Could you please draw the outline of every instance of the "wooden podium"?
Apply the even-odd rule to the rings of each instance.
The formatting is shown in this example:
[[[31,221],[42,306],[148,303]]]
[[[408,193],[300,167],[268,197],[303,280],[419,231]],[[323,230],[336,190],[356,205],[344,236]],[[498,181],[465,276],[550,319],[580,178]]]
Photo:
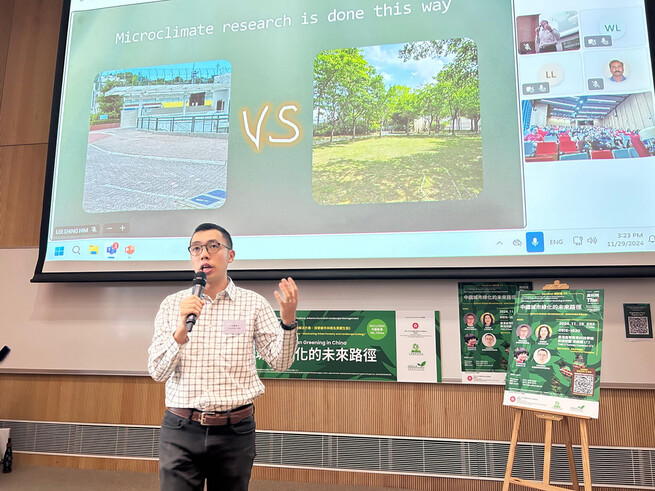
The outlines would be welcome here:
[[[587,421],[592,418],[586,416],[563,414],[531,409],[515,408],[515,414],[510,447],[502,491],[509,491],[510,484],[515,484],[530,488],[549,491],[554,490],[568,491],[568,488],[550,485],[550,474],[552,443],[552,434],[553,422],[562,422],[573,489],[579,491],[580,487],[578,481],[569,427],[569,418],[574,418],[579,421],[580,429],[584,487],[584,491],[592,491],[590,462],[589,457],[589,444],[587,428]],[[538,418],[544,420],[545,424],[543,478],[541,482],[511,477],[515,457],[521,420],[524,412],[532,413]],[[558,279],[553,284],[545,285],[542,290],[568,290],[570,285],[561,283]]]
[[[576,470],[572,445],[569,428],[569,418],[579,419],[581,442],[584,487],[584,491],[592,491],[590,463],[589,458],[589,445],[587,429],[587,421],[590,417],[575,415],[567,415],[528,409],[516,408],[509,453],[502,491],[508,491],[511,484],[516,484],[530,488],[544,490],[568,490],[568,488],[550,485],[550,475],[552,435],[553,422],[562,422],[564,433],[570,472],[574,490],[580,490]],[[533,413],[536,417],[545,421],[545,428],[543,478],[542,482],[511,477],[518,439],[519,430],[523,412]]]

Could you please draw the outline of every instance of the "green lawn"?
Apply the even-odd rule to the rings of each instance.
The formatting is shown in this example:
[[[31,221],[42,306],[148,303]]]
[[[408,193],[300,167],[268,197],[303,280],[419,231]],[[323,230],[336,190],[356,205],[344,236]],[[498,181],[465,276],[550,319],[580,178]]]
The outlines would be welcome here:
[[[482,166],[481,135],[465,135],[433,137],[409,135],[375,137],[330,145],[315,146],[313,150],[313,196],[318,204],[351,204],[459,200],[475,198],[482,190]]]

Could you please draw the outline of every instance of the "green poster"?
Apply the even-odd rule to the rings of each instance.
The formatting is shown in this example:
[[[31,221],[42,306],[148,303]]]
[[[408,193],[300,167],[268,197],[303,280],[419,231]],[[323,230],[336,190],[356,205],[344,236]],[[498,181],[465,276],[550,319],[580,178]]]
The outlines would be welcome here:
[[[603,309],[604,304],[603,290],[549,290],[519,293],[512,331],[511,356],[507,377],[504,404],[597,418],[601,367]]]
[[[504,384],[508,364],[508,355],[510,346],[515,299],[518,291],[530,291],[533,285],[529,282],[495,283],[458,283],[459,299],[460,339],[462,382],[467,383],[491,383]]]
[[[354,311],[298,311],[296,315],[298,323],[298,346],[294,362],[289,370],[282,372],[273,371],[258,355],[257,366],[260,378],[285,378],[427,382],[439,382],[441,373],[438,328],[438,312]]]

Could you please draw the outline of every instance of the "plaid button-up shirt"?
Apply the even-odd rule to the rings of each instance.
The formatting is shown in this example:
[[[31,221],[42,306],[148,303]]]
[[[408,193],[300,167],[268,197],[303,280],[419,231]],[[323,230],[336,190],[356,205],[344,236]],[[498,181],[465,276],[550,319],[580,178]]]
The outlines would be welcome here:
[[[293,362],[297,345],[297,330],[287,331],[282,328],[270,304],[258,293],[237,287],[230,278],[227,288],[214,299],[204,295],[205,304],[193,330],[188,335],[188,341],[179,346],[172,336],[180,322],[179,304],[181,300],[192,293],[190,288],[166,297],[162,303],[155,320],[155,330],[149,351],[148,370],[155,381],[166,381],[166,403],[167,407],[194,408],[204,411],[225,411],[250,403],[264,392],[264,386],[257,375],[254,348],[273,369],[280,371],[288,369]]]

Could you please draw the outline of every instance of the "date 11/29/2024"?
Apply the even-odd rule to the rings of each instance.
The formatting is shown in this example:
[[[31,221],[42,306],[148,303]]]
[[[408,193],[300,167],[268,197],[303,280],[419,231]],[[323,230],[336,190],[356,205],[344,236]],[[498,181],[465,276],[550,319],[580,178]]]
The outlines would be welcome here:
[[[644,234],[641,232],[618,232],[617,235],[617,240],[608,241],[606,246],[615,248],[618,247],[637,247],[644,246]],[[652,241],[655,242],[655,239]]]

